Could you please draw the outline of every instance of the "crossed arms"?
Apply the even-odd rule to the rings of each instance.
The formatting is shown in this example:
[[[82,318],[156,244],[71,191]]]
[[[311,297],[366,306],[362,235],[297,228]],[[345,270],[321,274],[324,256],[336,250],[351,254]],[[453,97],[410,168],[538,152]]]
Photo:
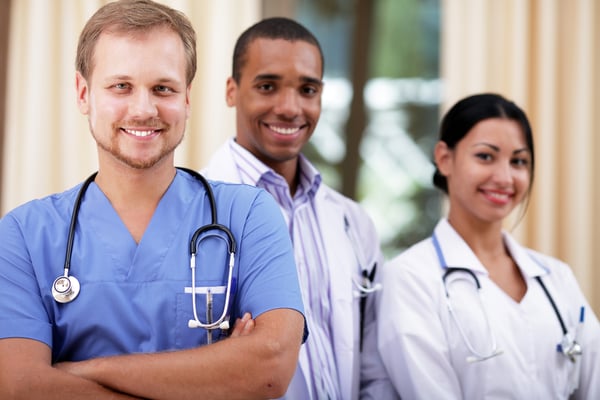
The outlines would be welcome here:
[[[282,308],[266,312],[252,321],[247,314],[243,320],[237,321],[231,337],[211,345],[187,350],[146,354],[135,354],[91,359],[86,361],[51,364],[51,349],[44,343],[29,339],[13,338],[0,340],[0,398],[21,399],[62,399],[66,398],[121,399],[143,398],[154,399],[190,399],[194,398],[229,399],[254,399],[279,397],[284,394],[295,370],[303,334],[304,322],[302,314],[295,310]]]

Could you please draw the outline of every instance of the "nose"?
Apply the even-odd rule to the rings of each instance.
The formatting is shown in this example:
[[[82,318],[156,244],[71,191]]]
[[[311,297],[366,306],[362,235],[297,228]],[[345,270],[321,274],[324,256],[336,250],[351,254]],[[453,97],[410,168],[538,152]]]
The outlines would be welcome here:
[[[145,90],[137,90],[131,97],[129,109],[131,117],[142,119],[153,117],[157,116],[157,108],[152,94]]]
[[[299,95],[293,88],[288,90],[282,91],[278,97],[277,102],[275,109],[276,113],[288,119],[291,119],[297,116],[300,112],[300,102]]]
[[[498,183],[506,185],[513,183],[513,169],[509,159],[508,161],[504,161],[497,163],[494,172],[494,178]]]

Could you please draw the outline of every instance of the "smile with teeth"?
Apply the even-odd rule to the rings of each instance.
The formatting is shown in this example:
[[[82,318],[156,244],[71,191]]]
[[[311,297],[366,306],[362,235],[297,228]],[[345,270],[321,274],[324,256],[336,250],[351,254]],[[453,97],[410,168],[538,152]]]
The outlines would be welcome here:
[[[137,137],[146,137],[154,133],[158,132],[158,130],[135,130],[123,128],[124,131],[129,134],[133,135]]]
[[[511,197],[511,194],[506,192],[487,191],[483,191],[484,194],[493,201],[500,203],[504,203],[508,201]]]
[[[279,127],[271,125],[268,125],[269,128],[274,131],[280,134],[285,135],[291,135],[296,133],[302,128],[300,127]]]

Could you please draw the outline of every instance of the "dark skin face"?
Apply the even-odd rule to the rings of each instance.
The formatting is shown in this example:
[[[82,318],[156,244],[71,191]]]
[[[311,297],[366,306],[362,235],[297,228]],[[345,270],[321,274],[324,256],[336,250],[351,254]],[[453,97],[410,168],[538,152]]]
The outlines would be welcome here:
[[[245,57],[246,63],[241,69],[241,76],[238,84],[230,77],[227,82],[226,99],[229,106],[236,107],[237,143],[244,147],[260,160],[285,178],[289,185],[291,191],[295,193],[298,155],[313,133],[321,113],[322,73],[322,62],[318,48],[308,42],[259,38],[250,43]]]

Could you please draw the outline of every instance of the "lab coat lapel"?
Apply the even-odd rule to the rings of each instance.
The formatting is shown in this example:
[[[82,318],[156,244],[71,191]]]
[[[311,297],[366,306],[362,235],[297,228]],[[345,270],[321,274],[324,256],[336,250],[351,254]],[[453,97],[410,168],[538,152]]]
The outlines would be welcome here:
[[[241,178],[237,169],[237,167],[230,149],[230,144],[228,140],[218,149],[207,166],[200,171],[200,173],[212,180],[229,182],[232,183],[241,183]]]
[[[345,211],[340,203],[336,202],[329,194],[330,189],[323,185],[317,193],[316,206],[326,252],[327,268],[329,272],[331,309],[332,313],[331,322],[334,345],[334,355],[338,372],[342,399],[357,399],[358,361],[358,350],[357,333],[359,328],[358,315],[358,302],[354,297],[351,277],[358,269],[355,252],[345,230],[344,216]]]
[[[325,245],[327,269],[329,271],[332,315],[331,324],[333,328],[334,352],[341,392],[341,398],[353,400],[358,398],[358,381],[359,377],[358,354],[358,324],[358,302],[353,296],[353,290],[350,274],[357,270],[355,252],[344,229],[344,211],[341,205],[330,196],[331,189],[323,184],[316,194],[316,209]],[[230,145],[227,141],[213,156],[210,164],[200,172],[214,180],[221,180],[234,183],[242,183],[230,149]],[[315,372],[310,369],[306,352],[301,350],[299,358],[299,368],[307,386],[304,391],[299,388],[289,391],[286,399],[295,399],[294,393],[308,393],[308,388],[312,386],[312,377]],[[293,384],[297,383],[295,379]]]

